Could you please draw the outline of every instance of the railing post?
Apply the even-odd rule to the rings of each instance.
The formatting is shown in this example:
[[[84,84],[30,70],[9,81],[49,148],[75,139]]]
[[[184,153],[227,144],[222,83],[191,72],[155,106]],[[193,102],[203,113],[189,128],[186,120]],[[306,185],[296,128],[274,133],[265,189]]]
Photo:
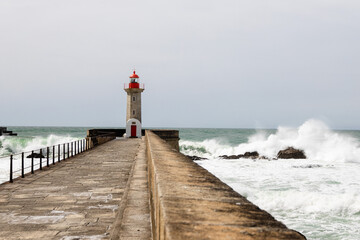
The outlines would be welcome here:
[[[33,156],[34,152],[35,151],[32,151],[31,158],[31,173],[34,174],[34,154]]]
[[[53,166],[55,163],[55,146],[53,146],[53,160],[52,158],[53,162]]]
[[[58,162],[60,162],[61,153],[60,148],[60,144],[58,144]]]
[[[40,149],[40,170],[42,170],[42,149]]]
[[[68,155],[68,159],[69,157],[70,152],[69,149],[70,149],[69,146],[71,144],[67,143],[67,147],[68,151],[67,150]]]
[[[13,181],[13,155],[10,155],[10,183],[14,182]]]
[[[24,178],[24,152],[22,152],[22,162],[21,173],[21,177]]]
[[[47,167],[49,167],[49,147],[47,147]]]
[[[65,142],[63,145],[63,160],[65,160]]]

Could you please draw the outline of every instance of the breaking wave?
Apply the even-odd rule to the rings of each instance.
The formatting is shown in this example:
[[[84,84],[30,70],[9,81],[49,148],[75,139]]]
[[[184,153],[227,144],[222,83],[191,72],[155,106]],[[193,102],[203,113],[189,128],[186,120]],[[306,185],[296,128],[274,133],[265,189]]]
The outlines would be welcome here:
[[[360,162],[360,144],[359,140],[352,136],[342,132],[336,132],[332,130],[323,122],[315,119],[310,119],[297,128],[279,127],[274,134],[269,134],[265,132],[259,131],[255,134],[248,137],[248,141],[235,146],[233,146],[217,139],[209,139],[202,141],[194,141],[180,140],[180,148],[181,152],[187,155],[194,155],[209,158],[216,158],[221,155],[225,155],[242,154],[248,151],[257,151],[261,155],[271,158],[276,157],[278,151],[282,150],[290,146],[303,150],[308,158],[314,160],[323,160],[329,162]]]
[[[69,135],[65,136],[55,135],[51,134],[51,135],[43,137],[44,136],[30,137],[26,137],[4,136],[0,136],[0,156],[4,156],[16,153],[25,152],[46,147],[47,146],[55,145],[68,142],[80,139]]]

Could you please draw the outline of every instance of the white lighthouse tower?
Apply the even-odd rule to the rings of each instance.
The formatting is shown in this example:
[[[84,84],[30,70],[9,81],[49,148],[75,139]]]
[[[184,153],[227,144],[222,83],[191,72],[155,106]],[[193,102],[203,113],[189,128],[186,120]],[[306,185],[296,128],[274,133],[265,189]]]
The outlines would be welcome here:
[[[132,75],[130,77],[130,82],[126,84],[125,83],[124,89],[127,93],[127,103],[126,126],[126,137],[140,137],[142,136],[141,131],[142,127],[141,126],[141,94],[144,90],[144,84],[140,84],[139,81],[139,77],[136,73],[135,70]]]

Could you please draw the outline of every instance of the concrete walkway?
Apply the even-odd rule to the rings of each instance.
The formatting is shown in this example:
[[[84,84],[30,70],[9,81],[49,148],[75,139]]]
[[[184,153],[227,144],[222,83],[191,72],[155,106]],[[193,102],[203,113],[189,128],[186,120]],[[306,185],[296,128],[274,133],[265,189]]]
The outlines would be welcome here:
[[[129,186],[126,191],[124,201],[122,204],[123,208],[118,211],[117,221],[114,225],[112,239],[127,239],[131,240],[146,239],[151,239],[151,231],[150,214],[149,197],[146,154],[145,149],[145,144],[141,144],[139,148],[138,154],[135,159],[134,167],[131,173],[131,177],[129,182]]]
[[[144,141],[139,139],[122,139],[108,142],[89,151],[50,167],[27,176],[23,179],[17,179],[11,184],[7,183],[0,185],[0,239],[109,239],[112,232],[115,240],[119,236],[130,239],[149,239],[151,236],[147,190],[146,164],[144,149]]]

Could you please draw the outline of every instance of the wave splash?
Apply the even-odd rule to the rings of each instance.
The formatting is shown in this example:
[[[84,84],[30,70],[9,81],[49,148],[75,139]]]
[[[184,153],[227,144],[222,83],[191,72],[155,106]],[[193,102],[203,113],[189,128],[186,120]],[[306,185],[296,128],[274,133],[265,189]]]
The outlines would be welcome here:
[[[292,147],[304,150],[308,159],[332,162],[360,162],[360,143],[358,139],[344,133],[339,133],[332,130],[323,122],[315,119],[310,119],[297,128],[282,127],[278,127],[276,133],[270,135],[264,132],[260,131],[249,137],[247,143],[242,143],[236,146],[232,146],[216,139],[209,139],[202,141],[180,141],[180,148],[181,152],[187,155],[194,155],[207,158],[216,158],[221,155],[225,155],[242,154],[246,152],[256,151],[260,154],[269,158],[274,158],[279,151],[291,146]]]
[[[12,154],[31,151],[49,146],[65,143],[73,141],[80,139],[69,135],[63,136],[51,134],[45,137],[41,136],[31,137],[14,137],[0,136],[0,156],[6,156]]]

